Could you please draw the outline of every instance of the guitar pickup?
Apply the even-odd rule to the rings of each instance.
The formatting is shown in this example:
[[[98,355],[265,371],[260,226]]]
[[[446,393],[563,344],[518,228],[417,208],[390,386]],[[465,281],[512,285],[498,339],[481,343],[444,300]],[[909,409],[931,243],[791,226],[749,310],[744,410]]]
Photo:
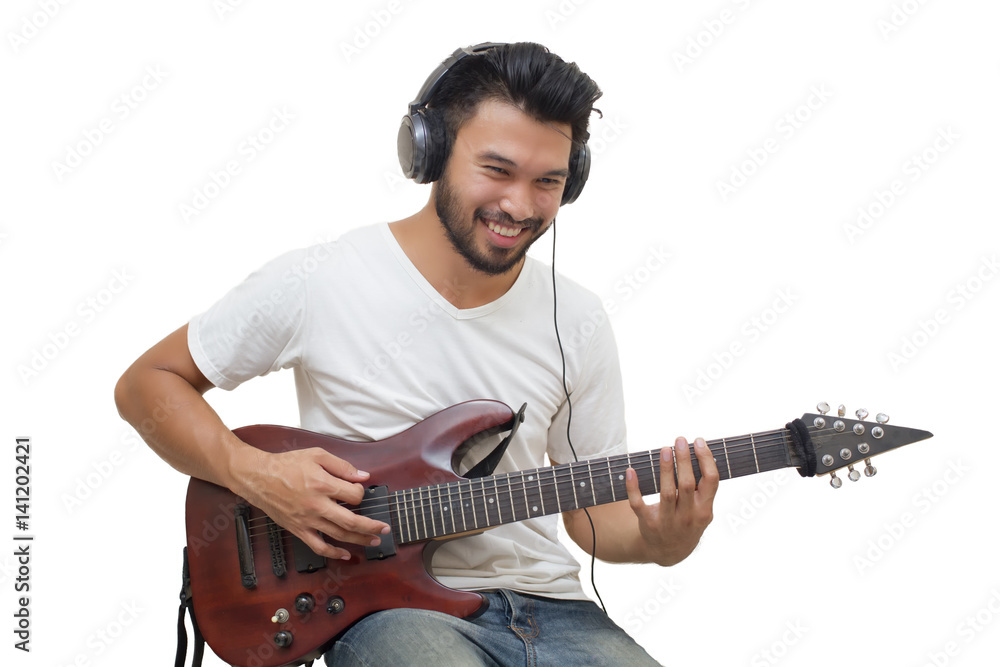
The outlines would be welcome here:
[[[377,501],[372,504],[372,508],[364,512],[365,516],[392,526],[392,522],[389,505],[388,488],[384,486],[372,486],[367,489],[364,502]],[[389,534],[379,536],[381,541],[380,545],[364,547],[367,560],[380,560],[396,554],[396,546],[391,529]]]

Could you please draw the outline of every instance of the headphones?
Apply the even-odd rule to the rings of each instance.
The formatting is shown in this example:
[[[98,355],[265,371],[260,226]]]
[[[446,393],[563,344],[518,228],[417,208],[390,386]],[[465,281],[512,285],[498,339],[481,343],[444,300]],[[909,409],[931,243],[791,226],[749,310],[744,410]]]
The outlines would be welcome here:
[[[409,106],[409,112],[402,119],[397,138],[397,149],[400,165],[405,176],[423,185],[438,180],[443,171],[446,151],[443,139],[445,135],[444,122],[440,113],[426,107],[441,80],[458,61],[468,56],[474,56],[506,44],[486,42],[472,46],[457,49],[431,73]],[[571,203],[578,198],[589,176],[591,157],[587,144],[574,142],[569,161],[569,175],[566,181],[560,206]]]

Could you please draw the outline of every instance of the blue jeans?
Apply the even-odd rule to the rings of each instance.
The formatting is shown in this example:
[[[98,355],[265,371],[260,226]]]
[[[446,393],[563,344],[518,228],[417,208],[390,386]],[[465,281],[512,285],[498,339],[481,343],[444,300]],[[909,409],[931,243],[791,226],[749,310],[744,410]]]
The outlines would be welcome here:
[[[474,619],[462,619],[438,612],[413,609],[386,610],[366,617],[350,628],[324,657],[330,667],[372,667],[414,665],[439,667],[481,665],[504,667],[522,665],[527,667],[600,665],[613,666],[659,666],[654,660],[591,601],[552,599],[503,590],[484,593],[490,603],[487,611]]]

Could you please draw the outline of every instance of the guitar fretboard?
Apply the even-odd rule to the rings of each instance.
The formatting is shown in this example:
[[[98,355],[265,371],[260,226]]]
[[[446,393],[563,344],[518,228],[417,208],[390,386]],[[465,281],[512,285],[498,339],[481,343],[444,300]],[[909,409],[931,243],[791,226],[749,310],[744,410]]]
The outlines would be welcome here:
[[[390,495],[394,539],[400,544],[450,536],[543,516],[627,499],[625,481],[627,468],[636,470],[641,495],[660,493],[660,449],[643,452],[608,457],[397,491]],[[707,441],[722,480],[791,466],[791,435],[787,428],[737,437]],[[702,476],[692,447],[691,457],[696,480]],[[363,502],[359,513],[366,513]]]

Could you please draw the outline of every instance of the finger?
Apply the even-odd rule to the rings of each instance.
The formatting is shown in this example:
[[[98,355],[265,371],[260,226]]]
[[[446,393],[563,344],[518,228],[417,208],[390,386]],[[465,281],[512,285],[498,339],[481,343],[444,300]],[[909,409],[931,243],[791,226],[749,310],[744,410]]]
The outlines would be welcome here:
[[[714,499],[719,483],[719,474],[713,453],[703,438],[696,438],[695,443],[695,453],[701,472],[701,478],[697,485],[698,493],[710,502]]]
[[[317,531],[308,529],[303,530],[291,530],[305,545],[315,553],[326,558],[346,560],[350,558],[350,552],[343,548],[332,545],[325,541]]]
[[[347,461],[330,453],[325,450],[319,450],[320,453],[317,459],[318,463],[328,472],[334,476],[352,482],[366,482],[370,477],[370,473],[358,469]]]
[[[631,467],[626,470],[626,478],[625,483],[629,505],[638,518],[643,519],[648,508],[642,498],[636,471]]]
[[[379,542],[372,543],[372,537],[390,533],[390,528],[388,524],[360,515],[341,505],[332,501],[321,514],[323,518],[338,527],[347,537],[342,537],[328,533],[333,537],[354,543],[374,546]]]
[[[696,487],[689,445],[685,438],[678,438],[675,443],[675,452],[677,483],[677,511],[682,511],[688,508],[693,502],[693,494]]]
[[[669,447],[663,447],[660,452],[660,499],[662,508],[670,512],[674,511],[676,507],[676,480],[675,475],[676,471],[674,460],[673,450]]]

